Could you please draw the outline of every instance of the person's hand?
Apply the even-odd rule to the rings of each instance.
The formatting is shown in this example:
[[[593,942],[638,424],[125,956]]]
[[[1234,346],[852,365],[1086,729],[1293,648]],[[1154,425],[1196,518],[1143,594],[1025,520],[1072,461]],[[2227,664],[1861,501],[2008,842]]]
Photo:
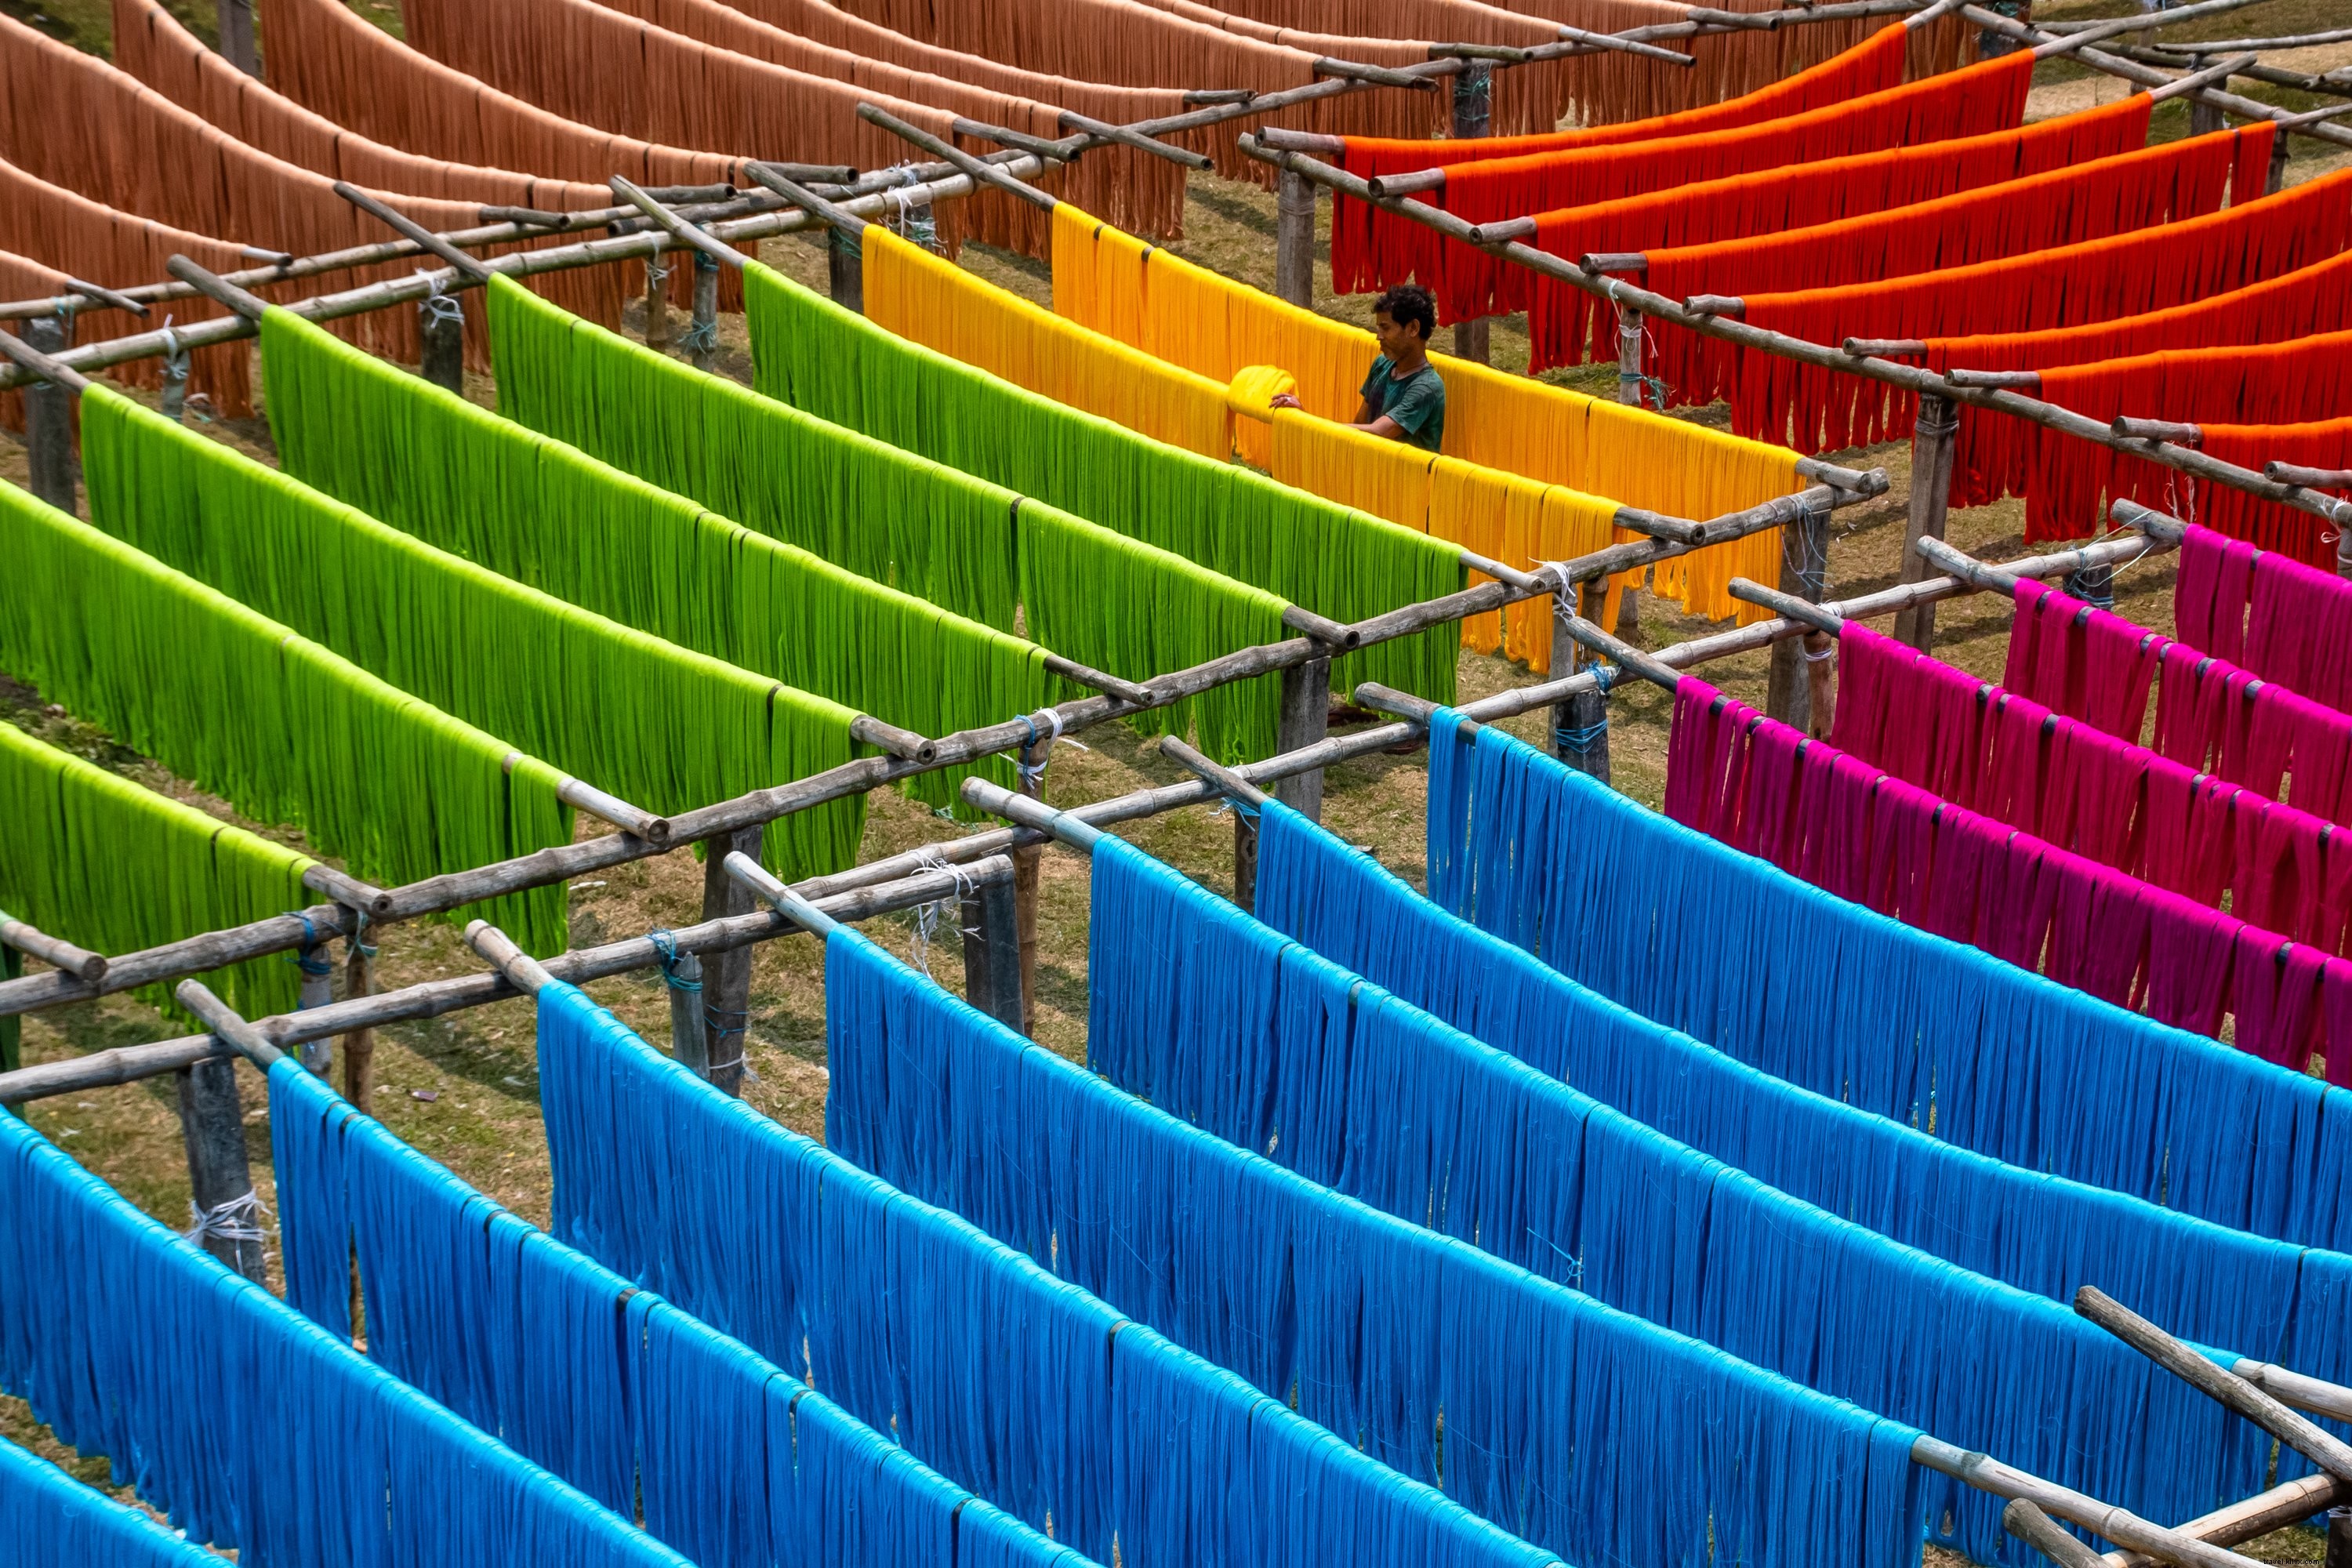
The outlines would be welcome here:
[[[1298,409],[1304,407],[1297,396],[1291,393],[1283,393],[1274,395],[1270,400],[1269,406],[1274,409]]]

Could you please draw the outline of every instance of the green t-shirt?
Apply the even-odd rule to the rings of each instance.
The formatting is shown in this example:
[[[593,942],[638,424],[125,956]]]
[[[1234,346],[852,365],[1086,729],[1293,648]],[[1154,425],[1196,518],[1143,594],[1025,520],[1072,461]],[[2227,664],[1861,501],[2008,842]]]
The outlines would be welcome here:
[[[1377,356],[1360,392],[1376,418],[1383,414],[1396,422],[1411,444],[1434,453],[1440,449],[1444,431],[1445,395],[1444,384],[1433,364],[1425,363],[1421,370],[1399,381],[1392,375],[1393,363],[1384,354]]]

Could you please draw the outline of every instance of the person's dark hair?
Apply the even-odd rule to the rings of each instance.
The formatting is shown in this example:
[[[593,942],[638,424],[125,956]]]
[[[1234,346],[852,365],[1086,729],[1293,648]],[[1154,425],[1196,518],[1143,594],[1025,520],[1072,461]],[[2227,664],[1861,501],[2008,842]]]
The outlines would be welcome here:
[[[1433,297],[1428,289],[1417,284],[1402,284],[1388,289],[1375,300],[1375,313],[1385,312],[1400,325],[1418,323],[1422,339],[1425,343],[1433,337],[1436,322]]]

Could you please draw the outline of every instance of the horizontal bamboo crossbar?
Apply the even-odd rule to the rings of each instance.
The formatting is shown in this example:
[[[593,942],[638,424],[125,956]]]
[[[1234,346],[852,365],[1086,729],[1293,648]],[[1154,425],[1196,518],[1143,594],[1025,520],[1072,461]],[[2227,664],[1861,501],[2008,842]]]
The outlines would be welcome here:
[[[436,981],[244,1024],[247,1055],[264,1047],[275,1051],[363,1029],[430,1018],[523,994],[501,966],[488,973]],[[147,1079],[232,1053],[236,1047],[209,1034],[109,1050],[0,1074],[0,1104],[14,1104]],[[549,977],[576,984],[662,966],[665,945],[671,953],[702,955],[730,951],[794,932],[797,927],[771,911],[719,919],[667,933],[663,944],[647,936],[565,952],[537,966]],[[852,922],[958,896],[959,889],[1010,879],[1011,863],[1000,860],[951,869],[934,867],[879,885],[830,892],[807,892],[823,882],[802,884],[800,889],[824,915]],[[203,989],[190,981],[184,990]]]

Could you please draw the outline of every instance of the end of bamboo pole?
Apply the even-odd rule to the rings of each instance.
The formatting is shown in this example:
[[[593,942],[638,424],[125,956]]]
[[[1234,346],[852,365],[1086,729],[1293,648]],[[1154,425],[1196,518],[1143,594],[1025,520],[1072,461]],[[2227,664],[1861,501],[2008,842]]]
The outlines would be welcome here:
[[[1177,737],[1169,734],[1160,738],[1158,750],[1169,760],[1214,786],[1220,794],[1252,811],[1262,810],[1271,797],[1240,774],[1213,761]]]
[[[871,744],[901,760],[929,764],[937,759],[938,746],[935,741],[881,721],[870,715],[860,714],[852,719],[850,732],[854,739]]]
[[[974,776],[966,779],[961,791],[965,801],[977,808],[1045,835],[1081,851],[1091,852],[1105,836],[1101,830],[1069,815]]]
[[[829,937],[839,926],[839,922],[820,910],[807,900],[771,874],[754,859],[740,851],[730,851],[721,865],[729,876],[760,898],[787,921],[822,940]]]
[[[266,301],[215,274],[185,256],[173,254],[166,260],[166,270],[174,279],[188,284],[199,292],[225,306],[247,321],[258,324],[268,307]],[[288,257],[275,265],[284,266],[294,258]]]
[[[465,927],[464,937],[470,948],[496,967],[506,981],[523,994],[536,997],[542,989],[554,983],[554,977],[541,963],[524,953],[507,934],[486,921],[477,919]]]
[[[174,998],[216,1038],[265,1072],[287,1054],[199,981],[191,979],[184,981],[175,988]]]

